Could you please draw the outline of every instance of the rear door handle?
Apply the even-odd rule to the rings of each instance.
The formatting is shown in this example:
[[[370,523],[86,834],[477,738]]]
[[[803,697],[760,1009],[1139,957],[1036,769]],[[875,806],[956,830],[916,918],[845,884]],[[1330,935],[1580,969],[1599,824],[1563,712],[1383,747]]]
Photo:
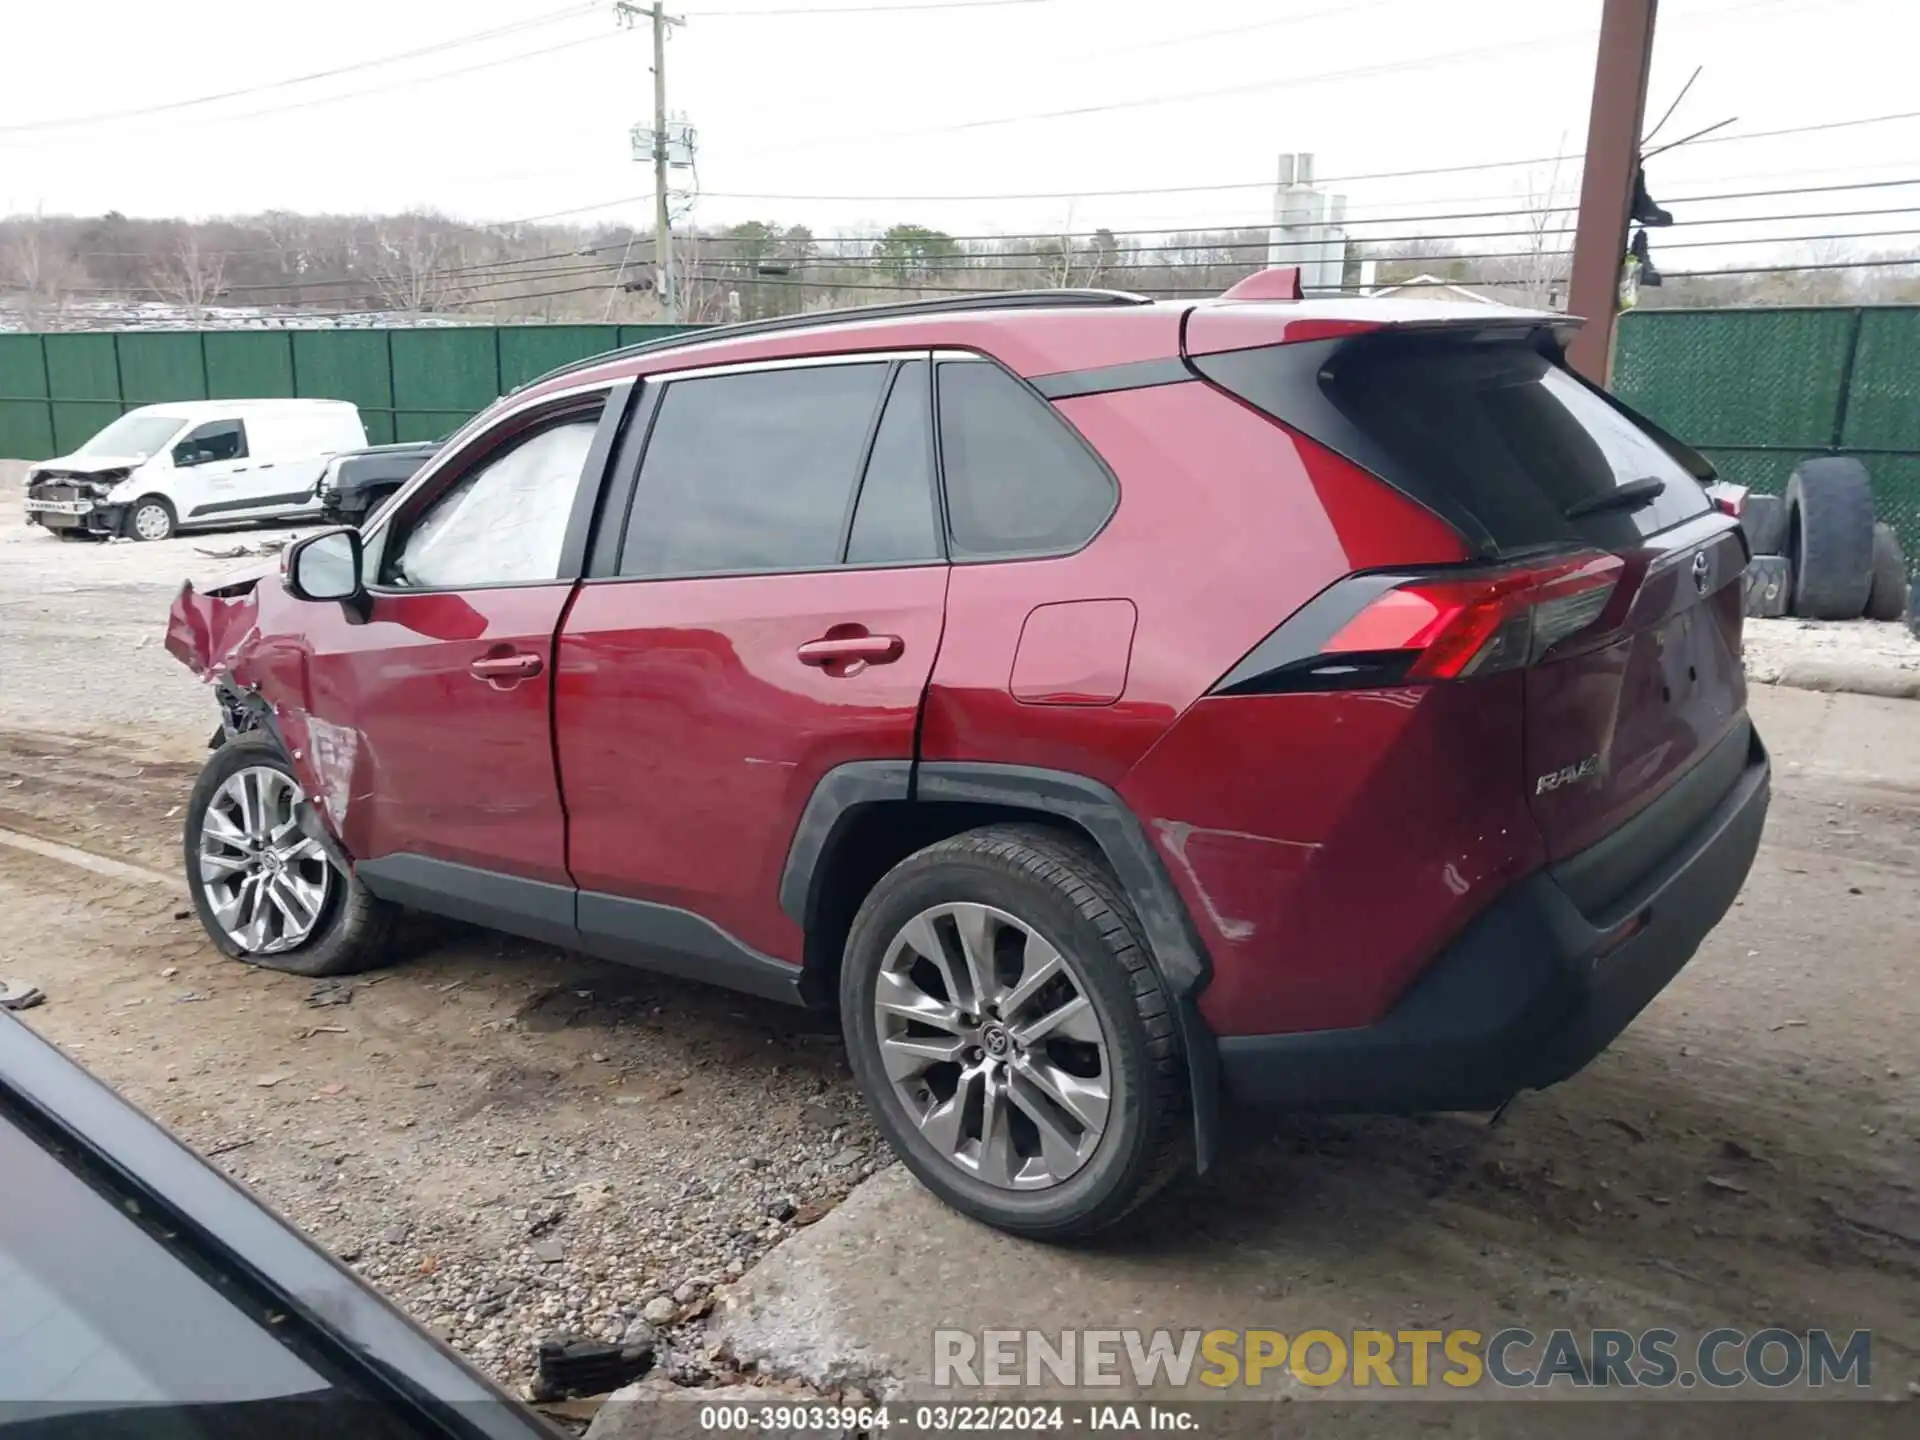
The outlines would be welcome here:
[[[800,644],[796,653],[802,663],[821,668],[861,664],[887,664],[899,659],[904,650],[904,639],[895,635],[854,635],[837,637],[824,637]]]
[[[507,654],[483,656],[471,662],[468,670],[476,678],[492,682],[510,682],[538,676],[544,670],[544,662],[539,655],[528,652],[516,652]]]

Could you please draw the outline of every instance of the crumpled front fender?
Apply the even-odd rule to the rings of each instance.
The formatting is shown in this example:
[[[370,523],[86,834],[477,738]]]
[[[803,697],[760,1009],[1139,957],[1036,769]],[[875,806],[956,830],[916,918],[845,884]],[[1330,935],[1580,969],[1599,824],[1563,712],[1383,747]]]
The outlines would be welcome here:
[[[191,581],[185,582],[170,611],[165,640],[166,650],[204,681],[252,698],[248,708],[279,742],[306,796],[317,802],[313,807],[337,844],[345,814],[354,745],[334,726],[312,716],[305,637],[287,624],[287,607],[295,604],[271,573],[197,591]]]

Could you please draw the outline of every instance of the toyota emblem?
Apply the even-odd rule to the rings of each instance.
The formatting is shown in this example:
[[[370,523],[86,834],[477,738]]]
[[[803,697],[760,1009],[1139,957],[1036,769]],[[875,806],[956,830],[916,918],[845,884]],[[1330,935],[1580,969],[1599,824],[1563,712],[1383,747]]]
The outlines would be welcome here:
[[[1703,550],[1694,557],[1691,568],[1693,582],[1697,592],[1703,596],[1708,593],[1712,567],[1709,557]]]

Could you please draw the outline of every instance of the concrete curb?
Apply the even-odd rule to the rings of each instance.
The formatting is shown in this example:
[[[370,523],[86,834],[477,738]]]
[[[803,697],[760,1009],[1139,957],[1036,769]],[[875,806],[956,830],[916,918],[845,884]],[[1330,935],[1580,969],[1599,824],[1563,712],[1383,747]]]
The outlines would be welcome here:
[[[1826,693],[1850,693],[1886,698],[1920,700],[1920,672],[1813,660],[1792,660],[1783,663],[1777,675],[1769,678],[1753,677],[1760,683]]]

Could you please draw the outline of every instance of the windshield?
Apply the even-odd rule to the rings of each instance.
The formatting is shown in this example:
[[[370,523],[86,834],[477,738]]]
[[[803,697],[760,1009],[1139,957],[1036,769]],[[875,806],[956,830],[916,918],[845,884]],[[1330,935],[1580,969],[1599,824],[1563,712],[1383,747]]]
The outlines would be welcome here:
[[[184,425],[184,420],[177,416],[133,413],[123,416],[106,427],[78,449],[75,455],[85,455],[134,458],[144,461],[160,451]]]

